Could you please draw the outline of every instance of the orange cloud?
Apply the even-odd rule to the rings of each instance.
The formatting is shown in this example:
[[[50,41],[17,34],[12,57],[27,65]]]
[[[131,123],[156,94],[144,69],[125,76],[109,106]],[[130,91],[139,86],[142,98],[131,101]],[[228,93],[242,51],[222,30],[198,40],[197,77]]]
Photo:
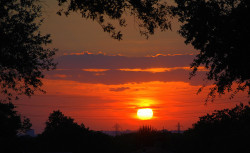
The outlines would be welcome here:
[[[185,55],[189,55],[193,56],[194,55],[198,55],[196,54],[156,54],[152,56],[148,56],[150,57],[154,57],[163,56],[172,56]]]
[[[82,71],[93,72],[104,72],[110,70],[108,69],[81,69]]]
[[[172,67],[170,68],[149,68],[145,69],[137,68],[131,69],[127,68],[123,69],[119,69],[117,70],[124,71],[139,72],[149,72],[153,73],[164,72],[176,70],[193,70],[189,67]],[[199,66],[198,71],[206,71],[208,70],[204,67],[200,67]]]
[[[64,78],[68,77],[66,76],[68,75],[60,74],[57,74],[53,75],[53,77]]]
[[[65,53],[62,55],[87,55],[94,54],[88,51],[84,51],[82,52],[78,53],[80,52],[76,53]]]

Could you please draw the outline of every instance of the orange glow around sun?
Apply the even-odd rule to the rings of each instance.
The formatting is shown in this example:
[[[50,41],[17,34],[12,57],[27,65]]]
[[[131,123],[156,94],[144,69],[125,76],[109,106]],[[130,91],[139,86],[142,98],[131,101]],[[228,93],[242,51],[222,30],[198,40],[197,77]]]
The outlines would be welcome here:
[[[152,119],[153,115],[153,110],[149,108],[141,108],[143,109],[138,109],[137,111],[137,115],[139,119],[143,120],[147,120]]]

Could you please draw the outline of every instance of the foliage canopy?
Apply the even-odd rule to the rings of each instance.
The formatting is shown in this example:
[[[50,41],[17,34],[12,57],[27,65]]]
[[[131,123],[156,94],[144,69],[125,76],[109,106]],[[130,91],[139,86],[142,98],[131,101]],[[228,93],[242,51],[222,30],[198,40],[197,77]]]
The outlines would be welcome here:
[[[45,129],[43,133],[41,134],[39,138],[42,143],[43,141],[43,148],[42,150],[47,152],[52,150],[56,152],[56,151],[67,152],[71,151],[72,152],[110,152],[108,144],[110,143],[110,137],[100,132],[91,131],[82,124],[80,125],[75,122],[73,118],[66,116],[59,110],[55,111],[53,111],[49,116],[48,120],[47,120]]]
[[[249,128],[250,130],[250,108],[249,104],[244,106],[243,104],[237,105],[234,108],[230,109],[217,110],[213,113],[202,116],[198,122],[193,125],[193,128],[185,132],[190,140],[191,146],[190,145],[191,152],[202,152],[205,147],[208,152],[248,152],[250,148],[248,144],[247,138],[250,136]]]
[[[77,0],[58,0],[59,6],[62,6],[58,13],[60,15],[64,14],[67,16],[73,12],[79,12],[82,16],[82,17],[86,19],[90,19],[97,22],[103,28],[104,32],[110,33],[111,37],[120,40],[122,39],[122,34],[120,30],[117,30],[116,26],[115,26],[109,21],[112,20],[118,21],[118,27],[126,27],[126,16],[134,16],[134,18],[139,27],[140,34],[148,38],[148,36],[154,34],[156,28],[160,28],[163,31],[171,28],[170,20],[172,17],[170,8],[167,3],[160,0],[85,0],[81,1]]]
[[[44,91],[40,87],[43,85],[41,80],[44,76],[42,72],[45,70],[50,70],[55,68],[55,63],[53,63],[52,58],[55,53],[55,49],[53,50],[43,48],[48,44],[51,43],[50,35],[42,35],[39,29],[40,26],[43,21],[41,18],[42,14],[41,7],[39,0],[1,0],[0,3],[0,71],[0,90],[1,94],[6,96],[9,101],[13,96],[14,91],[19,95],[24,94],[28,96],[33,95],[36,90]]]
[[[29,118],[21,117],[15,110],[14,111],[15,107],[12,103],[2,103],[0,100],[0,138],[10,139],[15,138],[18,133],[20,133],[25,132],[25,131],[30,129],[32,125],[30,122]]]
[[[223,94],[227,91],[234,91],[232,96],[241,90],[248,89],[248,93],[250,96],[250,56],[248,39],[250,35],[250,23],[248,22],[250,18],[250,1],[246,0],[184,0],[174,0],[178,5],[172,10],[178,17],[180,22],[182,23],[179,33],[186,39],[185,43],[193,45],[195,49],[200,51],[191,65],[193,69],[191,76],[195,75],[199,66],[204,65],[209,70],[207,74],[207,80],[214,80],[214,87],[210,89],[209,97],[214,98],[216,93]],[[237,89],[233,90],[232,86],[235,81],[238,85]]]

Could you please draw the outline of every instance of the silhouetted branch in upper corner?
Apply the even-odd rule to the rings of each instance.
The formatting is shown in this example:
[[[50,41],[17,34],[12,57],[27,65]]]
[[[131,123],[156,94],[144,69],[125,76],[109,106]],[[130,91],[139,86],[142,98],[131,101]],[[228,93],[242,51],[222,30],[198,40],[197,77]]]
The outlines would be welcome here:
[[[39,30],[39,28],[43,22],[40,1],[38,0],[9,0],[7,1],[0,1],[0,70],[0,93],[3,97],[1,95],[2,100],[11,100],[14,94],[21,95],[23,94],[29,96],[33,95],[35,91],[39,91],[46,92],[41,89],[42,83],[41,79],[44,78],[43,71],[50,70],[54,69],[56,65],[53,61],[53,57],[55,53],[55,49],[51,50],[45,48],[47,44],[51,44],[50,34],[42,35]]]
[[[95,21],[100,24],[104,31],[110,33],[111,37],[118,40],[121,40],[123,35],[121,31],[116,29],[118,27],[107,21],[117,21],[119,27],[124,27],[127,25],[125,15],[134,16],[134,17],[139,28],[140,34],[148,38],[148,36],[154,34],[156,27],[163,31],[171,28],[171,24],[170,19],[172,19],[171,8],[165,1],[159,0],[94,0],[96,1],[90,0],[79,1],[69,0],[58,0],[58,4],[62,8],[57,12],[58,16],[63,14],[67,16],[74,12],[79,12],[83,18],[88,19]]]
[[[178,6],[173,9],[173,13],[177,16],[182,24],[179,33],[186,39],[185,44],[192,44],[194,48],[200,51],[191,65],[193,71],[190,75],[191,77],[195,75],[200,65],[204,65],[209,70],[206,79],[214,81],[214,87],[211,88],[207,101],[210,97],[213,101],[217,92],[220,95],[227,91],[229,92],[233,90],[232,97],[239,91],[248,90],[248,95],[250,95],[250,54],[249,50],[250,46],[248,39],[250,36],[250,25],[248,21],[250,17],[250,13],[249,9],[250,3],[248,0],[202,0],[198,1],[194,0],[175,0]],[[235,82],[239,86],[235,89],[231,88]]]

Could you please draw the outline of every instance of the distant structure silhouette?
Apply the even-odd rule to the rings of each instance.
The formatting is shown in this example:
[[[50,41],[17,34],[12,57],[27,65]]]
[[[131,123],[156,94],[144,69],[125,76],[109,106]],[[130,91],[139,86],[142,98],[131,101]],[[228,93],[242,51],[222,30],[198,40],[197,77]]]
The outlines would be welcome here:
[[[181,133],[181,127],[182,127],[180,123],[178,121],[177,128],[177,133]]]
[[[121,127],[120,126],[117,122],[113,127],[115,130],[115,136],[117,136],[120,132]]]

